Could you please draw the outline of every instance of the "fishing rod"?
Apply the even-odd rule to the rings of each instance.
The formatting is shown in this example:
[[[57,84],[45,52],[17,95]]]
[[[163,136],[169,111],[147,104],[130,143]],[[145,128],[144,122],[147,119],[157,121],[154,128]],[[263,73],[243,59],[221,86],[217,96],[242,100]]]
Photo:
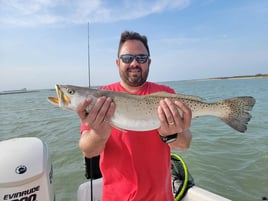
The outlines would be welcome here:
[[[88,31],[87,29],[88,33],[88,86],[90,89],[91,85],[91,80],[90,77],[91,79],[90,71],[91,73],[90,68],[90,42],[89,27],[89,21],[88,23]],[[93,158],[91,158],[89,159],[90,163],[90,187],[91,197],[91,201],[93,201]]]
[[[89,36],[90,38],[89,33],[89,21],[88,23],[88,78],[89,84],[88,82],[89,89],[91,86],[90,82],[91,78],[90,80],[91,77],[90,72],[90,42],[89,44],[90,39]]]
[[[96,179],[101,178],[102,176],[100,169],[99,163],[100,159],[100,156],[94,156],[96,157],[86,158],[85,158],[87,170],[87,178],[88,180],[90,176],[90,185],[91,197],[91,201],[93,201],[93,180]],[[91,74],[90,65],[90,36],[89,21],[88,23],[88,82],[89,80],[88,85],[90,89],[91,85],[91,77],[90,72]],[[88,175],[88,169],[90,173]]]

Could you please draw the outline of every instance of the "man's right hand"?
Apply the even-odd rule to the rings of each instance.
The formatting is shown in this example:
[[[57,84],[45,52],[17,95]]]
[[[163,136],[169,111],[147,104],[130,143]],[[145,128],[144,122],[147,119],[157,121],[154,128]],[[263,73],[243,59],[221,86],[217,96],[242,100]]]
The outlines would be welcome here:
[[[83,102],[77,107],[77,113],[80,118],[81,122],[82,123],[94,130],[99,131],[104,131],[107,129],[111,127],[109,123],[115,109],[115,106],[110,97],[108,97],[102,96],[96,100],[96,102],[89,112],[85,109],[89,106],[92,101],[91,97],[87,99]]]
[[[97,99],[94,105],[88,113],[86,108],[91,104],[92,100],[91,97],[87,99],[78,106],[76,110],[82,124],[87,126],[91,129],[83,132],[81,136],[79,144],[80,144],[80,148],[84,153],[87,157],[91,157],[101,152],[104,147],[106,142],[109,138],[112,127],[110,123],[111,117],[113,116],[115,109],[115,105],[112,101],[112,99],[108,97],[108,98],[103,96]]]

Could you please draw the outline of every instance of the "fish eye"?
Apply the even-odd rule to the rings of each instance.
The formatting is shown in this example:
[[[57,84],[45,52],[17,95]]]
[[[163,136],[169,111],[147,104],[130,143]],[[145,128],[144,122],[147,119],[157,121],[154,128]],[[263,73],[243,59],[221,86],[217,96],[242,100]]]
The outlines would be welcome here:
[[[75,92],[75,90],[73,89],[67,88],[67,92],[71,95],[73,95]]]

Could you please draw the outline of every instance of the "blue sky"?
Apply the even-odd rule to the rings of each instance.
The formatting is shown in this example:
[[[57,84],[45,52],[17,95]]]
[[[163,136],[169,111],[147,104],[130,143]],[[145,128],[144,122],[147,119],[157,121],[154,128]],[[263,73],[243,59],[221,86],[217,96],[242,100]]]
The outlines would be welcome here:
[[[140,32],[148,37],[151,53],[152,64],[150,70],[149,80],[155,82],[196,79],[214,77],[268,73],[268,0],[158,0],[154,1],[135,0],[75,0],[0,0],[0,91],[25,88],[32,89],[54,88],[54,84],[71,84],[84,86],[88,85],[87,51],[88,45],[88,22],[90,22],[90,51],[91,85],[103,85],[120,80],[115,62],[119,37],[122,31],[129,30]]]

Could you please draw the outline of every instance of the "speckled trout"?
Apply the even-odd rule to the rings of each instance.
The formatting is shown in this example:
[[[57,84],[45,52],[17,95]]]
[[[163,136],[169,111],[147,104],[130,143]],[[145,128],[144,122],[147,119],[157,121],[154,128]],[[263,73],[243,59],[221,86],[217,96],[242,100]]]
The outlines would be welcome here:
[[[167,98],[173,101],[180,101],[190,108],[192,112],[192,118],[209,115],[217,117],[236,130],[240,132],[245,132],[247,129],[247,125],[251,117],[250,112],[255,104],[255,100],[253,97],[247,96],[236,97],[227,99],[213,103],[209,103],[205,102],[199,97],[180,94],[172,94],[165,92],[160,92],[142,96],[105,90],[101,90],[68,85],[55,85],[57,97],[48,97],[48,101],[64,109],[75,111],[78,105],[88,97],[92,98],[92,103],[88,106],[87,110],[90,116],[90,110],[95,103],[98,97],[104,96],[111,97],[115,105],[115,112],[110,121],[111,125],[124,130],[129,130],[142,131],[151,130],[159,128],[160,124],[157,112],[157,108],[161,99]],[[178,107],[178,110],[181,114],[181,111]]]

